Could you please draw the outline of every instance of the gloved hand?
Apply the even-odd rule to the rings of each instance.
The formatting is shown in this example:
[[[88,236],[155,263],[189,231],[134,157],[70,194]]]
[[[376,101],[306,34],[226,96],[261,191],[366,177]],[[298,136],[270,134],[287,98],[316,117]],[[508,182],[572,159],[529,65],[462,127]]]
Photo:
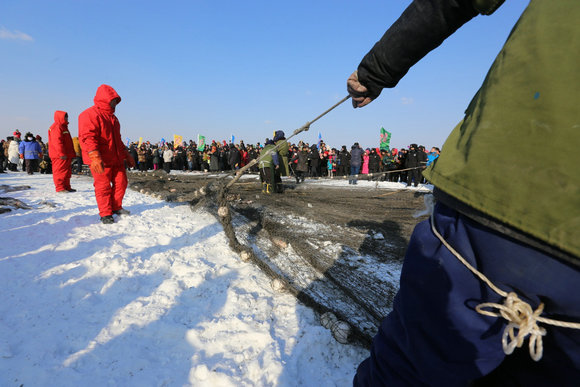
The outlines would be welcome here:
[[[354,71],[348,79],[347,82],[347,91],[351,97],[352,103],[354,108],[367,106],[374,99],[369,96],[368,89],[359,82],[358,77],[358,71]]]
[[[89,151],[88,155],[91,160],[91,162],[90,167],[93,172],[97,174],[101,174],[104,173],[104,166],[99,151],[95,150],[90,152]]]
[[[127,164],[129,168],[135,168],[136,164],[134,159],[127,151],[126,156],[126,158]]]

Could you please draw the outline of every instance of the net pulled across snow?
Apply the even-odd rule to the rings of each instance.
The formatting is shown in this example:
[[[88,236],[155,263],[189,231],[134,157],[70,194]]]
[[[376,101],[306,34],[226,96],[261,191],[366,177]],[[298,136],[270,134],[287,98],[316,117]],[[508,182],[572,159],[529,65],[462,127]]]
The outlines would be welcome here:
[[[169,188],[171,184],[163,184],[172,201],[188,201],[194,211],[201,209],[214,215],[222,224],[230,246],[246,262],[254,264],[270,277],[273,289],[292,293],[303,303],[331,321],[328,327],[339,342],[349,342],[368,347],[382,320],[391,310],[394,296],[397,291],[402,260],[411,231],[418,220],[411,215],[422,206],[422,193],[402,191],[386,191],[382,189],[350,189],[346,187],[321,187],[314,182],[296,185],[285,179],[285,194],[261,194],[259,181],[255,179],[227,187],[227,179],[201,180],[184,176],[175,176],[166,181],[182,188]],[[188,178],[190,190],[183,189]]]

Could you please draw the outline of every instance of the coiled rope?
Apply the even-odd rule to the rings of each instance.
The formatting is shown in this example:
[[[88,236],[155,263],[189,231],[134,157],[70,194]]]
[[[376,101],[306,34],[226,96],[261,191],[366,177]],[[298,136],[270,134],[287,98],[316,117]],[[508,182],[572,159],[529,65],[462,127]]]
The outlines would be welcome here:
[[[463,258],[443,237],[437,230],[433,213],[434,201],[426,198],[425,202],[430,214],[430,222],[433,233],[448,250],[477,277],[486,284],[496,293],[505,299],[503,304],[488,302],[477,305],[475,309],[479,314],[506,319],[508,323],[504,330],[502,337],[502,344],[503,350],[506,355],[512,354],[516,347],[520,349],[525,339],[529,334],[529,352],[532,359],[537,362],[542,358],[543,352],[542,336],[546,336],[546,329],[537,324],[542,323],[563,328],[580,329],[580,323],[565,322],[540,316],[545,306],[542,302],[535,310],[526,302],[520,299],[515,292],[506,292],[496,286],[483,274],[476,269]]]

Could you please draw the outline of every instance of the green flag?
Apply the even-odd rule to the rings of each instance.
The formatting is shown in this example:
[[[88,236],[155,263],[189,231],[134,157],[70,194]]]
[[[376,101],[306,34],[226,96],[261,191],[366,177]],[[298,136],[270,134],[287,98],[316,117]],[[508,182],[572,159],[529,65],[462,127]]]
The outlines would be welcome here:
[[[388,151],[389,149],[390,141],[391,137],[391,133],[386,130],[382,127],[381,126],[380,133],[380,150],[384,150]]]
[[[198,136],[198,141],[197,148],[198,150],[203,152],[205,148],[205,136],[199,135]]]

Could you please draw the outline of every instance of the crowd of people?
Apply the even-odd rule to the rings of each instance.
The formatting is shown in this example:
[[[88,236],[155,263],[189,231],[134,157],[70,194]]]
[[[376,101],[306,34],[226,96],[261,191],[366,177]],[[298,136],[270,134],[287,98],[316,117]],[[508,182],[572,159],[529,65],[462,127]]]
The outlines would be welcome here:
[[[41,135],[28,132],[23,136],[17,128],[12,135],[0,140],[0,173],[4,173],[7,171],[23,171],[29,174],[39,173],[44,174],[52,174],[52,161],[50,157],[50,151],[48,147],[49,142],[44,142]],[[71,166],[73,173],[80,174],[82,169],[82,162],[78,137],[73,137],[73,145],[75,153],[71,160]]]
[[[328,146],[322,141],[313,145],[300,141],[296,143],[289,143],[286,148],[275,153],[284,161],[282,176],[293,176],[297,183],[303,182],[306,177],[320,177],[353,176],[349,183],[358,184],[355,175],[380,174],[375,179],[417,185],[424,181],[420,173],[420,167],[429,166],[439,155],[440,151],[438,147],[432,147],[428,152],[423,145],[412,144],[407,148],[395,148],[389,149],[369,148],[363,149],[356,141],[349,149],[344,145],[339,149]],[[272,140],[266,139],[263,143],[245,144],[243,140],[236,144],[223,141],[213,141],[201,151],[194,140],[190,140],[178,145],[171,142],[163,143],[152,143],[148,141],[141,143],[130,143],[127,150],[136,162],[134,170],[147,171],[163,169],[167,172],[174,170],[183,171],[219,172],[236,170],[245,166],[254,159],[258,159],[269,141],[278,141],[275,135]],[[28,133],[21,139],[21,133],[17,130],[1,142],[3,150],[1,157],[0,174],[6,169],[13,171],[22,170],[31,174],[35,172],[52,173],[52,163],[47,143],[44,143],[41,136]],[[72,137],[74,152],[69,158],[72,165],[72,173],[80,174],[82,170],[81,148],[77,137]],[[258,173],[261,167],[257,163],[250,168],[251,172]],[[277,131],[278,136],[284,136],[283,131]]]
[[[276,151],[278,157],[288,162],[282,162],[283,168],[288,170],[281,175],[290,175],[295,177],[297,183],[303,181],[305,177],[329,177],[386,172],[381,179],[395,182],[399,181],[416,185],[422,181],[419,169],[411,169],[428,165],[439,156],[440,150],[436,147],[431,148],[429,152],[422,146],[411,144],[408,148],[394,149],[362,148],[357,141],[348,150],[346,145],[338,149],[329,147],[323,142],[311,145],[300,140],[298,143],[288,143],[287,148]],[[169,142],[164,144],[144,142],[140,145],[133,143],[129,144],[129,152],[137,162],[136,169],[143,171],[163,169],[168,172],[172,170],[187,171],[218,172],[237,170],[245,166],[254,159],[258,159],[270,141],[278,143],[275,135],[271,140],[267,138],[264,143],[246,144],[242,141],[235,144],[224,141],[213,141],[200,150],[194,140],[178,145]],[[249,168],[253,172],[259,172],[259,163]],[[283,136],[283,131],[277,131],[278,136]],[[356,185],[356,179],[351,182]]]

